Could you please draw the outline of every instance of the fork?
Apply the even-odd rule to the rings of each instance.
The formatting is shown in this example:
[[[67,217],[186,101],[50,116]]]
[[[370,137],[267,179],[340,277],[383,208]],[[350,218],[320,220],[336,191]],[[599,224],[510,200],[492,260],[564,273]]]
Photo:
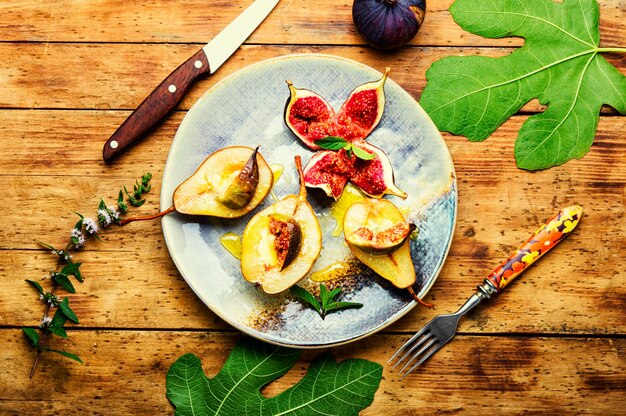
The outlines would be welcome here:
[[[391,363],[396,357],[400,357],[393,366],[392,370],[406,360],[406,364],[397,372],[401,380],[433,355],[454,337],[460,319],[479,304],[483,300],[501,292],[505,286],[520,274],[529,266],[571,233],[581,219],[583,209],[579,206],[571,206],[565,208],[553,216],[500,265],[489,274],[482,284],[477,287],[477,292],[470,297],[456,313],[438,315],[429,322],[402,346],[396,352],[387,362]]]

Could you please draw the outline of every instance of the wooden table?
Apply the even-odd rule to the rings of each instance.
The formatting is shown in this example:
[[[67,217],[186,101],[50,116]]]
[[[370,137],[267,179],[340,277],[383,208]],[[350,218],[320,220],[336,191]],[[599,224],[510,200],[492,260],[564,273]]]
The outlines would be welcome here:
[[[447,10],[453,0],[429,0],[425,25],[409,47],[386,54],[366,46],[352,26],[350,1],[316,0],[282,0],[267,20],[214,76],[197,83],[175,113],[145,141],[110,166],[101,161],[102,144],[141,101],[168,74],[242,11],[249,1],[153,1],[125,0],[32,2],[20,0],[4,0],[0,6],[0,190],[0,263],[4,290],[0,308],[0,414],[147,414],[173,414],[165,393],[165,373],[180,355],[191,352],[199,356],[209,377],[216,373],[241,334],[218,318],[193,293],[176,269],[166,249],[159,221],[136,223],[130,228],[111,228],[75,256],[86,279],[69,298],[81,324],[68,326],[68,340],[53,337],[50,347],[76,352],[86,363],[82,365],[53,354],[44,355],[31,382],[27,378],[36,355],[20,328],[39,324],[44,308],[24,278],[49,284],[41,278],[56,266],[56,259],[35,240],[57,245],[65,243],[79,213],[94,213],[100,197],[113,202],[121,186],[130,185],[145,171],[153,172],[153,189],[145,205],[134,212],[155,213],[165,160],[173,135],[190,106],[211,86],[234,71],[261,60],[293,53],[326,53],[354,59],[380,70],[390,65],[393,79],[418,100],[425,83],[425,70],[436,60],[449,55],[504,56],[523,43],[519,38],[485,39],[461,31]],[[521,123],[543,107],[532,101],[483,143],[469,143],[465,138],[444,134],[458,174],[459,207],[454,239],[445,266],[426,300],[437,303],[436,311],[419,308],[385,330],[356,343],[331,349],[337,358],[360,357],[383,363],[409,336],[437,313],[456,310],[485,276],[540,224],[561,207],[578,203],[586,209],[582,222],[571,236],[501,295],[460,323],[458,338],[402,383],[387,369],[374,401],[363,415],[573,413],[622,414],[626,401],[626,118],[604,107],[592,149],[586,157],[549,170],[531,173],[515,168],[512,146]],[[622,0],[600,0],[602,46],[624,46],[626,38],[626,6]],[[300,379],[317,351],[307,351],[294,369],[266,390],[271,396]],[[626,55],[608,54],[606,58],[626,74]]]

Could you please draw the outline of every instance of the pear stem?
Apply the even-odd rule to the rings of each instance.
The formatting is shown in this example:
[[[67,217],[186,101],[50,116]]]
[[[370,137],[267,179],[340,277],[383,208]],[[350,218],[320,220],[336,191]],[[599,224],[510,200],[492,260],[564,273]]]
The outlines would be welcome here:
[[[168,214],[176,211],[174,207],[174,205],[166,210],[163,211],[153,215],[144,216],[140,217],[128,218],[122,219],[119,223],[120,227],[121,226],[125,225],[131,222],[138,221],[150,220],[162,217]]]
[[[428,303],[427,303],[420,299],[414,291],[412,286],[408,286],[410,287],[407,287],[408,292],[409,292],[416,302],[424,306],[430,308],[432,308],[436,305]]]
[[[298,155],[294,156],[296,166],[299,176],[300,183],[300,187],[299,196],[302,198],[306,198],[306,188],[303,170],[302,166],[301,157]]]

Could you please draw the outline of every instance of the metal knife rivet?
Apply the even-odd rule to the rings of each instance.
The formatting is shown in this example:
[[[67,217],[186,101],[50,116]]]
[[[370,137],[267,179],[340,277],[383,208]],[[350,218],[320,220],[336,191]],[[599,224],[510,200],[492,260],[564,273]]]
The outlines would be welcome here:
[[[169,85],[168,90],[170,93],[174,93],[176,90],[176,86],[174,84],[170,84],[172,85]]]
[[[198,60],[197,59],[194,63],[195,68],[199,69],[200,68],[201,68],[203,64],[202,61]]]
[[[110,146],[112,149],[116,149],[118,146],[118,142],[114,140],[110,142]]]

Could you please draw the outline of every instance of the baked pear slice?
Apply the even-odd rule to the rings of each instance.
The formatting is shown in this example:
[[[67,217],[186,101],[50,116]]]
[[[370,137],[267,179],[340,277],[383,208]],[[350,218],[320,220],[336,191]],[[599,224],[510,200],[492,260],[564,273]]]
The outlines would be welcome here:
[[[201,215],[228,218],[241,217],[258,206],[269,193],[273,185],[273,172],[258,150],[243,146],[230,146],[217,151],[210,155],[191,176],[178,186],[173,195],[173,204],[175,211],[183,214],[194,215]]]
[[[411,257],[409,236],[413,228],[406,220],[400,210],[390,201],[386,199],[371,199],[367,198],[356,202],[347,209],[343,221],[344,238],[353,255],[360,261],[380,276],[399,288],[408,290],[412,297],[419,303],[428,307],[434,306],[421,301],[415,293],[412,286],[416,280],[414,265]]]
[[[249,282],[257,284],[268,294],[277,294],[293,286],[306,276],[319,256],[322,245],[322,235],[319,223],[314,211],[306,199],[306,190],[300,157],[296,155],[295,160],[300,180],[300,189],[298,194],[289,195],[254,215],[245,228],[242,238],[241,268],[244,278]]]
[[[126,218],[120,221],[120,226],[136,221],[150,220],[162,217],[173,212],[178,212],[183,214],[231,218],[241,217],[256,208],[266,197],[272,189],[274,181],[274,175],[270,167],[258,150],[243,146],[231,146],[219,150],[209,155],[192,175],[177,187],[173,194],[173,206],[157,214],[132,218]]]

